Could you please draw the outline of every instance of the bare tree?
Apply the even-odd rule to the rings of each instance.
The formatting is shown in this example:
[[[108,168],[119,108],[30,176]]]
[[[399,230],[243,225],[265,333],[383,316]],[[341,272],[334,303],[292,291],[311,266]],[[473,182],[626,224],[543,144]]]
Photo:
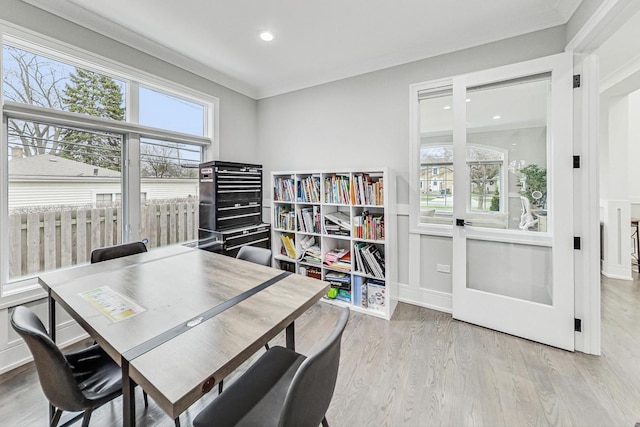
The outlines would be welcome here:
[[[65,108],[62,97],[66,76],[60,71],[58,66],[44,58],[16,48],[5,46],[5,51],[8,55],[5,59],[5,69],[3,74],[4,96],[6,100],[60,110]],[[21,145],[24,156],[38,155],[47,153],[58,154],[61,148],[59,143],[62,136],[62,129],[52,125],[9,119],[9,144],[15,146]]]

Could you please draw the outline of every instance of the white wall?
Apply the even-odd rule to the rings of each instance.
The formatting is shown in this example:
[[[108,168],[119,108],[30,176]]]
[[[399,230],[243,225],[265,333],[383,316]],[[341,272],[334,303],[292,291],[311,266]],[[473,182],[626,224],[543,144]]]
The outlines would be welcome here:
[[[399,212],[403,215],[398,221],[399,275],[402,295],[416,303],[450,310],[451,275],[436,272],[436,266],[432,254],[451,254],[450,242],[442,238],[421,237],[417,240],[410,234],[407,214],[409,162],[409,85],[415,83],[476,71],[558,53],[564,50],[566,36],[564,26],[542,31],[350,78],[258,101],[259,157],[265,168],[265,177],[275,170],[327,169],[389,166],[398,174],[398,193]],[[420,262],[410,270],[407,254],[421,253]],[[442,263],[452,263],[449,255]],[[270,188],[264,196],[270,197]]]

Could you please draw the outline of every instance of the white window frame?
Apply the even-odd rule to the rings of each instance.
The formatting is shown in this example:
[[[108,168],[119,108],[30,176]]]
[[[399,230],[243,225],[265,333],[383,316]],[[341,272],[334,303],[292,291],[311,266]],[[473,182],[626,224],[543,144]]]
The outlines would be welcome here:
[[[8,137],[6,132],[8,117],[37,121],[63,126],[75,124],[91,129],[118,133],[125,136],[123,152],[122,191],[124,227],[122,241],[131,241],[139,238],[140,220],[140,190],[139,141],[141,137],[174,141],[202,147],[202,160],[216,160],[219,156],[219,99],[210,95],[108,59],[90,52],[19,27],[0,20],[0,46],[6,44],[74,66],[112,77],[126,83],[126,119],[122,122],[63,111],[51,110],[35,106],[3,101],[2,79],[0,82],[0,112],[2,120],[0,131],[0,174],[3,178],[0,187],[0,239],[0,269],[3,273],[0,279],[0,309],[41,298],[43,292],[37,281],[37,276],[8,281],[8,179]],[[138,125],[138,88],[140,84],[166,94],[198,103],[205,107],[204,136],[196,136]],[[2,55],[0,55],[0,73],[2,69]]]

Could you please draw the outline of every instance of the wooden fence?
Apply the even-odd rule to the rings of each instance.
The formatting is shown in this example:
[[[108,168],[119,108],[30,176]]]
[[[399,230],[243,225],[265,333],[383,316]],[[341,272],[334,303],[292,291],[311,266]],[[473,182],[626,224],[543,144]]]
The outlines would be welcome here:
[[[121,243],[122,213],[120,207],[103,207],[88,209],[66,209],[41,212],[17,213],[9,213],[9,275],[12,279],[41,272],[88,262],[93,249]],[[147,247],[152,248],[196,239],[198,223],[198,201],[155,204],[149,202],[141,207],[141,237],[148,239]]]

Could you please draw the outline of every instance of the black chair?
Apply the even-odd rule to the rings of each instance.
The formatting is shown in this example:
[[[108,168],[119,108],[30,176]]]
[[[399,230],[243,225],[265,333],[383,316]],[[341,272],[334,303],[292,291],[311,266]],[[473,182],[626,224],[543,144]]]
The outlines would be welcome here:
[[[343,308],[334,331],[317,352],[307,358],[291,350],[277,346],[270,349],[224,392],[198,414],[194,421],[194,427],[256,426],[265,427],[275,426],[282,427],[315,427],[319,425],[328,426],[325,415],[334,392],[339,365],[341,337],[349,317],[349,308]]]
[[[242,246],[235,257],[238,259],[245,260],[254,263],[266,266],[271,266],[271,256],[272,254],[270,249],[263,248],[254,246]]]
[[[147,252],[147,246],[142,242],[133,242],[124,244],[106,247],[93,250],[91,254],[91,264],[109,260],[127,256]]]
[[[29,308],[19,306],[14,309],[11,319],[11,326],[24,340],[32,353],[43,392],[55,410],[51,423],[52,427],[57,426],[63,411],[84,412],[82,427],[88,426],[92,411],[122,394],[122,370],[97,344],[77,352],[64,355],[48,335],[44,326],[38,317]]]

